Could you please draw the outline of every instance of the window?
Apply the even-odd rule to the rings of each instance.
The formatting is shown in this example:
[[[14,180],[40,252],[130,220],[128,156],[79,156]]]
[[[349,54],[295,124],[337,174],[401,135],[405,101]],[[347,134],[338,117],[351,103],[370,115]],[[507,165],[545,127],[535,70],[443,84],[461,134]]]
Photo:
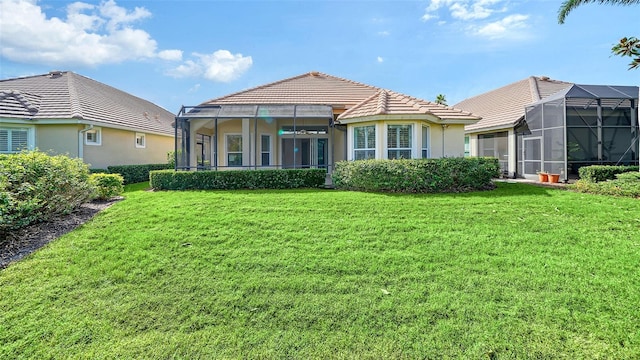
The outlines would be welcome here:
[[[227,166],[243,166],[242,149],[242,135],[238,134],[227,134],[226,137],[227,162]]]
[[[354,128],[354,160],[375,159],[375,125],[370,126],[363,126]]]
[[[387,137],[388,159],[410,159],[412,151],[412,125],[388,125],[387,130]]]
[[[265,134],[261,135],[261,165],[263,166],[267,166],[271,165],[271,135],[263,135]]]
[[[429,127],[423,125],[422,130],[422,158],[428,158],[430,157],[429,144]]]
[[[136,133],[135,136],[135,144],[136,148],[145,148],[146,146],[146,138],[145,134],[141,133]]]
[[[101,129],[99,128],[94,128],[94,129],[86,131],[85,134],[85,144],[88,145],[94,145],[96,146],[101,145]]]
[[[464,141],[465,141],[464,154],[465,157],[469,157],[470,155],[470,138],[469,136],[465,136]]]
[[[20,128],[0,128],[0,153],[11,153],[18,152],[29,147],[28,145],[29,131],[28,129]]]

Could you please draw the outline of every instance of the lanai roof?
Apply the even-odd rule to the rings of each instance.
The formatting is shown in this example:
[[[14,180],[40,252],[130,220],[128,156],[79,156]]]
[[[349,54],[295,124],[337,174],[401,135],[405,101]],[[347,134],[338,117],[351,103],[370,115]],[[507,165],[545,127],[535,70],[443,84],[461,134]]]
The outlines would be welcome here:
[[[528,78],[476,96],[466,99],[454,105],[457,108],[469,111],[482,117],[478,123],[464,126],[466,131],[479,131],[492,129],[513,127],[525,114],[525,107],[562,90],[571,87],[572,83],[561,81],[551,79],[547,77],[532,77]]]
[[[129,128],[133,130],[171,135],[175,132],[171,125],[175,117],[172,113],[150,102],[89,78],[67,71],[57,71],[41,75],[0,80],[0,118],[5,118],[43,120],[67,120],[79,123],[90,123],[100,126],[109,126],[121,128]]]

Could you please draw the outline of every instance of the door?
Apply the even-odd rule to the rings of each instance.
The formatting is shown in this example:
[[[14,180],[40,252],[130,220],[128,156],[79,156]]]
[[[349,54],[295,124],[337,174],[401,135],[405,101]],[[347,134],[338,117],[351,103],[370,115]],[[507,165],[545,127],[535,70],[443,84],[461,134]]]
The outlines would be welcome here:
[[[295,139],[291,138],[282,138],[282,162],[283,168],[304,168],[319,167],[326,168],[328,164],[328,138],[299,138]]]
[[[523,160],[524,164],[523,175],[536,175],[538,171],[542,171],[542,141],[541,137],[537,137],[533,138],[523,138]]]

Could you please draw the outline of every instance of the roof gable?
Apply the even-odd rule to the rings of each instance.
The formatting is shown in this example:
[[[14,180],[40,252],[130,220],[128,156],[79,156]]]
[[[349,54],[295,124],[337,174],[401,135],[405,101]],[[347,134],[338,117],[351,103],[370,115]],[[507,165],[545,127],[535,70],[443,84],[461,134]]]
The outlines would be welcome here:
[[[151,132],[172,135],[173,131],[171,124],[176,116],[166,110],[150,102],[89,78],[70,72],[55,71],[48,74],[19,78],[0,80],[0,93],[14,93],[10,96],[0,97],[0,117],[8,117],[27,118],[37,120],[76,120],[81,123],[93,123],[103,126],[110,126],[146,132]],[[16,110],[17,102],[23,104],[22,112]],[[18,100],[20,96],[14,94],[22,94],[22,100]]]

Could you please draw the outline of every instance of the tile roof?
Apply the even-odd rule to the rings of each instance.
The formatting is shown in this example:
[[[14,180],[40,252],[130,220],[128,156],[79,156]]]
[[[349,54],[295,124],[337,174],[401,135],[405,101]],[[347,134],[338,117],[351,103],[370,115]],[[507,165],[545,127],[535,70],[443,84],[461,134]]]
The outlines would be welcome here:
[[[323,104],[348,109],[338,119],[347,119],[370,115],[382,114],[377,110],[381,105],[385,114],[431,114],[438,117],[449,119],[477,120],[479,117],[467,112],[451,108],[376,87],[318,72],[314,71],[263,85],[204,102],[202,105],[241,104]]]
[[[318,72],[313,71],[304,74],[259,86],[207,101],[201,105],[216,104],[315,104],[334,105],[350,107],[359,103],[364,99],[376,93],[379,89],[373,86],[368,85]]]
[[[466,99],[454,105],[457,108],[469,111],[482,117],[482,120],[474,124],[465,126],[465,131],[480,131],[484,129],[503,127],[513,127],[519,119],[523,117],[525,113],[525,106],[540,100],[566,88],[571,87],[572,83],[554,80],[547,77],[532,77],[528,78],[476,96]]]
[[[23,118],[38,120],[50,119],[65,120],[77,120],[81,122],[90,122],[100,126],[111,126],[147,132],[152,132],[170,135],[174,133],[171,123],[175,120],[175,115],[157,105],[107,85],[75,73],[66,71],[60,72],[55,71],[47,74],[10,79],[0,80],[0,117]]]
[[[480,118],[469,112],[427,101],[399,93],[393,91],[381,89],[373,95],[343,113],[338,117],[338,121],[342,120],[379,115],[432,115],[444,120],[479,120]]]

